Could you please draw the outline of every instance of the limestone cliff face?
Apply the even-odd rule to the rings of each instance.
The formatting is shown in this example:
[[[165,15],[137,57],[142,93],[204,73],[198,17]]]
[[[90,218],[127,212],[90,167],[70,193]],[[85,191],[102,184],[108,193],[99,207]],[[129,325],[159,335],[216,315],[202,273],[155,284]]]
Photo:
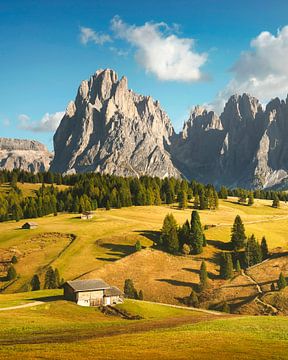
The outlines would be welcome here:
[[[170,146],[175,134],[171,123],[167,115],[161,108],[158,102],[147,96],[139,95],[128,89],[127,79],[123,77],[119,81],[116,73],[111,70],[99,70],[88,80],[83,81],[80,86],[75,101],[69,103],[66,112],[54,137],[55,156],[51,166],[51,171],[63,172],[67,173],[92,171],[127,176],[149,175],[162,177],[171,176],[179,177],[180,173],[172,163],[169,151]]]
[[[0,169],[5,169],[9,170],[18,169],[28,171],[39,172],[48,171],[53,157],[52,153],[50,153],[44,145],[36,141],[4,138],[0,138]]]
[[[219,117],[214,113],[198,107],[192,112],[190,118],[184,125],[182,133],[172,147],[174,161],[186,176],[217,185],[223,184],[232,187],[240,186],[248,188],[265,188],[274,186],[288,179],[288,100],[282,102],[277,98],[268,103],[264,111],[257,98],[244,94],[232,96],[226,104],[223,112]]]

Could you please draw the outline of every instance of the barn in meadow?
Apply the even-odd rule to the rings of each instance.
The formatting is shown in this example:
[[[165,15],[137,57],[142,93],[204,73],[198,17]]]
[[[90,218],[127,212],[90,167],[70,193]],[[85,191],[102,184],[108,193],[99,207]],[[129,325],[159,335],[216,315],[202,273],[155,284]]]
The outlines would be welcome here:
[[[106,283],[100,279],[95,279],[93,280],[80,280],[68,281],[63,284],[64,292],[64,298],[67,300],[73,301],[82,306],[103,306],[117,304],[123,302],[123,294],[117,287],[111,286]]]

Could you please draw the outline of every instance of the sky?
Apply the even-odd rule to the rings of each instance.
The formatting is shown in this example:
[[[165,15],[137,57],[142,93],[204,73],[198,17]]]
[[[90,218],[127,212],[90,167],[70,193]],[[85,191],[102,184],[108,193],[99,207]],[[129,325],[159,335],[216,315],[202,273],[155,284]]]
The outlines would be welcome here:
[[[243,0],[238,2],[222,0],[147,0],[143,1],[131,0],[80,0],[36,0],[0,0],[0,137],[26,138],[42,141],[51,151],[53,147],[53,136],[69,101],[74,99],[81,81],[88,78],[99,69],[109,68],[115,70],[120,78],[124,75],[128,78],[129,88],[138,93],[151,96],[158,100],[171,119],[176,131],[180,131],[193,106],[204,104],[220,113],[225,102],[233,94],[247,92],[256,97],[264,104],[274,97],[286,98],[288,91],[288,0]]]

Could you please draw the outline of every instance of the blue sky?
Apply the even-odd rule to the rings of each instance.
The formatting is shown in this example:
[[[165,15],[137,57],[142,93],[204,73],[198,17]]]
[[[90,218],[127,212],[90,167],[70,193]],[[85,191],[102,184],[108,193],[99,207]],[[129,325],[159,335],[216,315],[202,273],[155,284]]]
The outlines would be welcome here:
[[[219,1],[177,0],[115,1],[111,0],[81,1],[34,1],[28,0],[16,1],[0,0],[0,136],[37,139],[52,149],[53,131],[69,101],[74,99],[81,80],[86,79],[99,68],[113,68],[120,76],[127,75],[129,86],[135,91],[158,99],[171,118],[176,130],[180,130],[192,106],[198,104],[211,104],[218,110],[229,95],[246,91],[266,102],[274,96],[286,97],[288,90],[288,26],[288,2],[284,0],[266,1]]]

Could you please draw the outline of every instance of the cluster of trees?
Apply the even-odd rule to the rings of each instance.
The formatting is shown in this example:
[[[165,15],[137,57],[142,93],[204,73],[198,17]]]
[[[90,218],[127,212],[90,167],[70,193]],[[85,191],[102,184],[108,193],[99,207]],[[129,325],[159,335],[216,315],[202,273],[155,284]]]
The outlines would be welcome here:
[[[0,194],[0,221],[11,220],[9,219],[19,220],[23,218],[33,218],[64,211],[77,213],[85,211],[95,210],[99,207],[109,209],[129,206],[171,204],[178,200],[180,208],[186,208],[189,200],[194,197],[194,207],[201,209],[216,209],[218,205],[218,196],[214,187],[210,185],[205,186],[194,181],[190,183],[185,180],[170,178],[163,179],[145,176],[138,178],[126,178],[109,175],[103,175],[96,173],[90,173],[70,175],[53,174],[49,172],[37,174],[16,170],[11,171],[3,170],[0,174],[0,184],[8,181],[11,185],[11,190],[6,194]],[[18,182],[42,183],[40,189],[32,196],[25,197],[17,186]],[[60,191],[55,185],[63,184],[70,186]]]
[[[224,279],[231,279],[234,275],[234,269],[237,273],[241,273],[241,267],[247,268],[257,264],[261,262],[269,257],[269,251],[267,243],[265,236],[262,237],[261,243],[258,242],[253,233],[250,237],[246,237],[244,225],[239,215],[237,215],[234,222],[231,232],[231,245],[234,251],[232,252],[223,252],[220,257],[220,277]]]
[[[206,290],[209,285],[209,278],[205,261],[202,261],[201,264],[199,274],[199,283],[197,287],[197,292],[193,289],[191,289],[191,293],[188,297],[184,299],[184,303],[189,306],[194,307],[199,307],[199,295],[205,290]]]
[[[288,196],[287,192],[283,191],[263,190],[256,190],[252,191],[245,189],[240,188],[232,189],[228,189],[227,187],[223,186],[219,189],[218,196],[221,199],[227,199],[228,196],[238,197],[238,201],[241,203],[247,203],[247,198],[248,200],[248,204],[252,205],[254,201],[254,198],[259,199],[273,200],[278,198],[279,201],[288,201]],[[249,202],[253,202],[251,203],[249,204]]]
[[[144,298],[142,289],[138,292],[135,287],[132,279],[126,279],[124,283],[124,294],[126,298],[134,299],[139,300],[143,300]]]
[[[173,254],[181,252],[185,254],[198,254],[202,253],[203,249],[206,245],[206,240],[201,223],[200,218],[198,211],[194,210],[193,209],[190,222],[187,220],[180,228],[178,225],[173,215],[168,213],[164,219],[160,237],[159,244],[167,251]]]
[[[50,265],[45,273],[44,285],[44,289],[54,289],[58,288],[64,283],[64,279],[59,277],[60,276],[59,272],[57,268],[53,269]],[[41,288],[41,283],[38,274],[34,274],[30,282],[30,287],[32,291],[40,290]]]

